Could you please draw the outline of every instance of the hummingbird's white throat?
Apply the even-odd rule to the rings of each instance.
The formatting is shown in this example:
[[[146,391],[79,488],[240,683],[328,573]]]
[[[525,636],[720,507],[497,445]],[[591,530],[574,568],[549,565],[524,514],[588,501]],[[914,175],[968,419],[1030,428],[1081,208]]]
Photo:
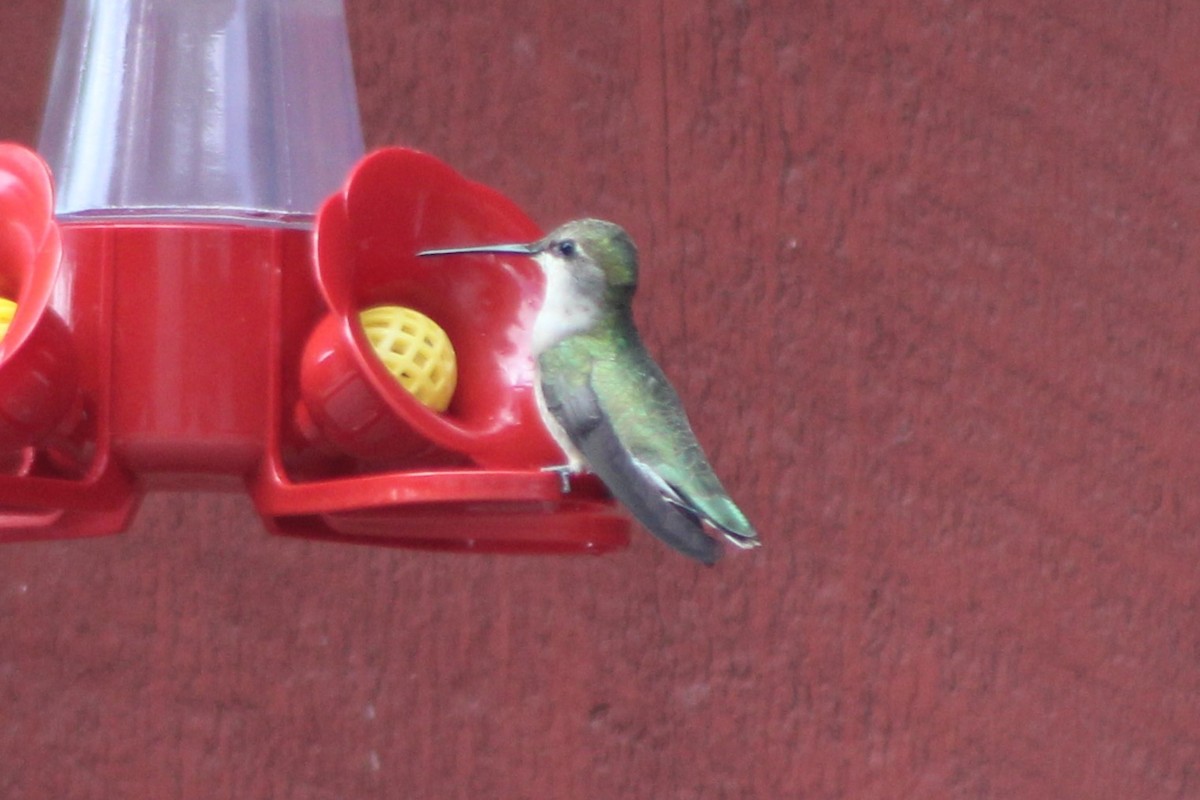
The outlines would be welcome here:
[[[590,329],[600,317],[601,311],[598,300],[587,295],[562,259],[549,252],[543,252],[536,255],[536,259],[546,279],[544,297],[532,329],[531,348],[535,357],[566,338]]]

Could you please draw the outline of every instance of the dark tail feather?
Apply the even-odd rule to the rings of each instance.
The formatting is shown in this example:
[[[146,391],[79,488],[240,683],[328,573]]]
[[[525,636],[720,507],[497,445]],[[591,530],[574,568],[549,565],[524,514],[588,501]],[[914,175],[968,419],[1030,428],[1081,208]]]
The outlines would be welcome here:
[[[649,532],[676,550],[711,566],[718,560],[720,554],[719,543],[707,535],[699,518],[677,505],[668,502],[654,486],[644,482],[637,482],[633,485],[620,485],[601,474],[601,478],[614,494]]]
[[[649,532],[676,550],[708,565],[714,564],[720,555],[719,543],[707,535],[699,517],[689,509],[672,502],[664,496],[661,485],[652,481],[621,444],[607,420],[600,420],[577,440],[577,445],[591,468],[612,493]]]

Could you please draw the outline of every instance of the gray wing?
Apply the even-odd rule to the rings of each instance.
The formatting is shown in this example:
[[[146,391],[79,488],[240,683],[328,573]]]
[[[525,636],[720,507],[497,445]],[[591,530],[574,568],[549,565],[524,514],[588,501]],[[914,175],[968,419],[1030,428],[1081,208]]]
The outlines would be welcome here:
[[[603,413],[599,400],[590,384],[564,392],[549,382],[543,382],[542,389],[547,409],[561,424],[592,470],[613,494],[647,530],[677,551],[710,565],[720,556],[717,542],[705,534],[701,519],[691,510],[665,496],[663,482],[633,458],[619,438],[608,417]]]
[[[629,337],[619,360],[598,359],[588,375],[588,384],[595,394],[602,416],[612,420],[616,430],[624,432],[623,445],[631,454],[633,460],[660,489],[667,499],[683,507],[705,523],[718,529],[734,544],[742,548],[758,546],[757,532],[730,497],[715,474],[696,438],[676,393],[664,374],[635,337]]]

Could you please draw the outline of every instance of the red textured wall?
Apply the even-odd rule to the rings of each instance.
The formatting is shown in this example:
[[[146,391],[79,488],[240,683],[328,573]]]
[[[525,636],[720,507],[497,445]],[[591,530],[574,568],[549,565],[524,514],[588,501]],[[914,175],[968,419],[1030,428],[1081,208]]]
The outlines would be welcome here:
[[[625,222],[647,256],[637,314],[649,343],[677,384],[720,473],[764,534],[765,548],[706,571],[639,536],[629,551],[602,559],[460,557],[297,542],[266,537],[243,496],[154,495],[127,535],[96,541],[9,545],[0,550],[0,798],[152,797],[207,798],[1200,798],[1200,4],[1186,0],[816,3],[797,0],[431,3],[349,0],[349,15],[368,144],[415,144],[509,194],[546,226],[586,213]],[[57,3],[10,0],[0,7],[0,137],[33,143],[55,35]]]

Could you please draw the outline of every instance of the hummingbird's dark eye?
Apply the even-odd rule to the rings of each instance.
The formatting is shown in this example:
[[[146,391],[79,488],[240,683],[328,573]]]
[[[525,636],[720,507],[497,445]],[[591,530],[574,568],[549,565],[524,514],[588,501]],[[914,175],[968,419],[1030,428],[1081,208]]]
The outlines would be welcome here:
[[[568,239],[558,243],[555,248],[559,254],[565,258],[571,258],[577,253],[577,246],[574,240]]]

